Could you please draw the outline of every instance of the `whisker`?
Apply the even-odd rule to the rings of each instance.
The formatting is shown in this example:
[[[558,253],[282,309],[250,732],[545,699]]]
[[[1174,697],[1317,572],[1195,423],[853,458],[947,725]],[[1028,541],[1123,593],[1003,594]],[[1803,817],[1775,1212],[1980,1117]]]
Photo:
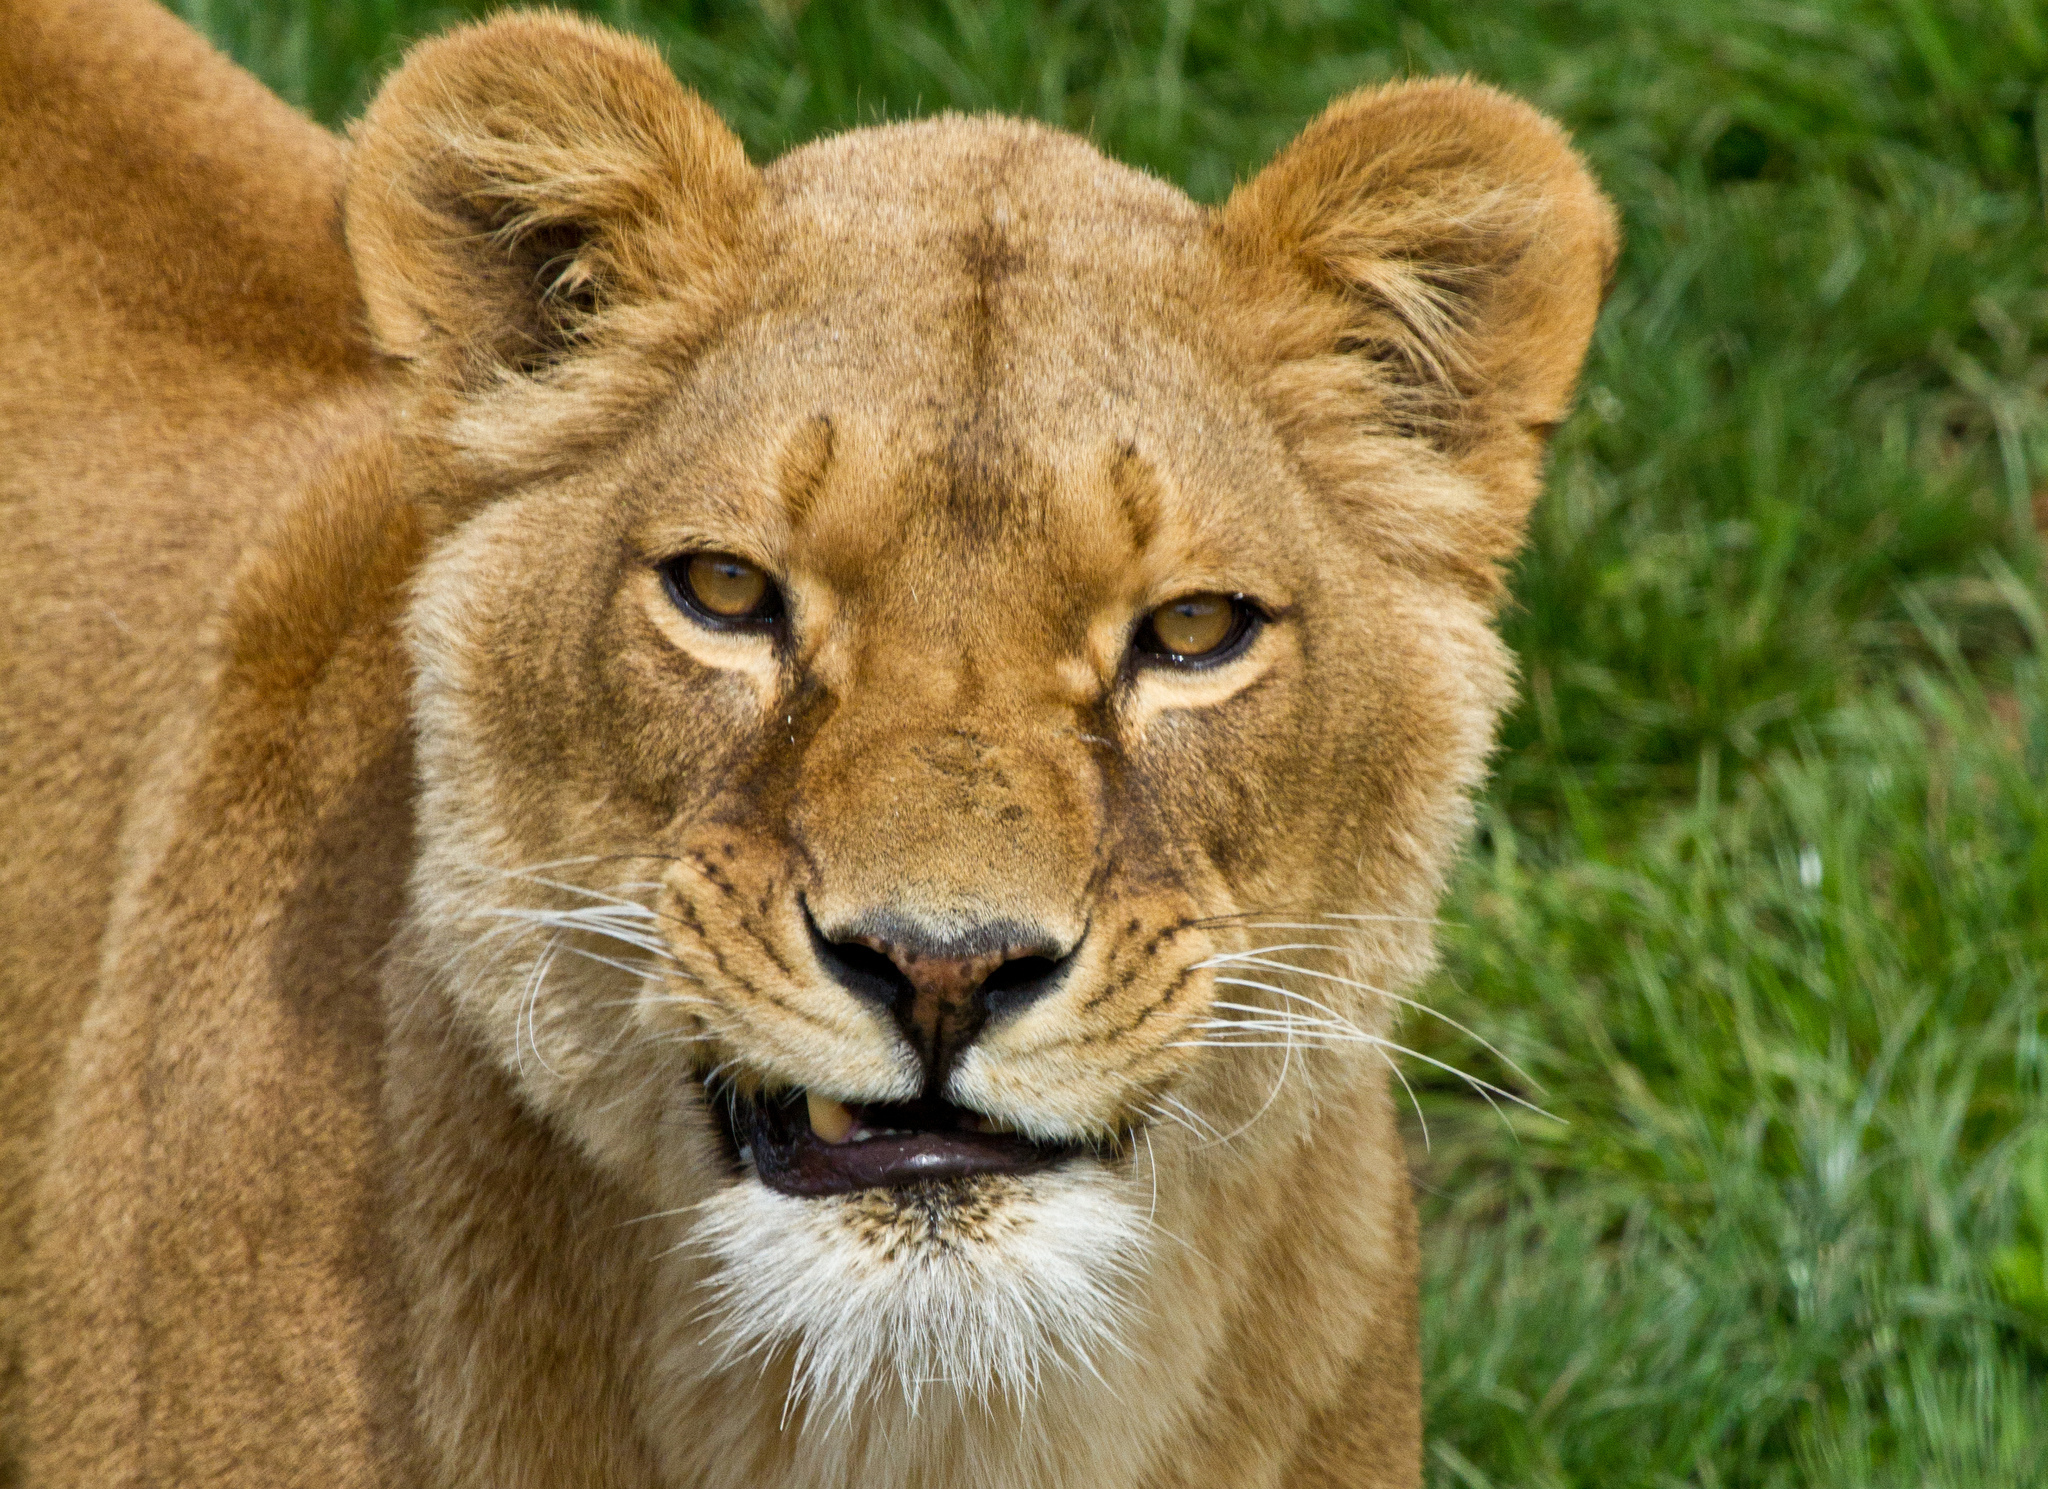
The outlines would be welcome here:
[[[1160,1100],[1176,1109],[1192,1122],[1196,1124],[1212,1136],[1220,1136],[1217,1129],[1203,1117],[1171,1094],[1161,1095]],[[1202,1136],[1202,1132],[1196,1131],[1197,1138]]]
[[[1199,917],[1180,922],[1183,927],[1205,927],[1244,921],[1253,916],[1269,913],[1278,913],[1276,909],[1255,909],[1237,912],[1231,912],[1208,917]]]
[[[504,868],[471,860],[468,866],[474,870],[511,877],[518,877],[565,868],[617,862],[682,862],[681,857],[673,854],[646,852],[621,852],[608,854],[575,856],[533,863],[520,868]]]
[[[1199,1261],[1213,1270],[1215,1263],[1197,1247],[1167,1227],[1158,1223],[1156,1217],[1158,1198],[1158,1180],[1156,1152],[1153,1148],[1149,1130],[1145,1135],[1147,1144],[1148,1162],[1152,1170],[1152,1206],[1147,1218],[1148,1229],[1181,1246]]]
[[[586,960],[613,968],[648,981],[657,981],[665,975],[664,969],[648,963],[637,964],[629,963],[581,948],[565,945],[561,949]]]
[[[671,993],[658,985],[652,989],[630,998],[605,1000],[589,1005],[593,1010],[607,1010],[624,1007],[639,1008],[650,1002],[675,1005],[681,1007],[700,1007],[715,1008],[719,1006],[714,1000]]]
[[[647,854],[621,854],[560,860],[523,869],[504,869],[488,865],[471,864],[472,870],[497,877],[514,880],[614,905],[651,920],[668,920],[681,923],[678,917],[616,894],[548,876],[537,871],[547,869],[584,864],[636,859],[670,862],[681,862],[675,855]],[[663,886],[655,881],[626,881],[613,888],[659,891]]]
[[[1420,1001],[1356,980],[1315,969],[1301,968],[1290,963],[1264,959],[1251,953],[1220,955],[1198,965],[1211,966],[1235,964],[1263,966],[1340,984],[1381,997],[1434,1018],[1471,1039],[1532,1086],[1541,1090],[1540,1082],[1496,1046],[1463,1023]],[[1218,984],[1263,988],[1289,998],[1297,998],[1334,1015],[1335,1011],[1298,993],[1261,983],[1219,978]],[[1302,949],[1284,945],[1261,949],[1269,951]]]
[[[528,981],[523,1012],[528,1041],[539,1063],[552,1076],[560,1080],[559,1072],[555,1071],[539,1048],[537,1040],[537,1007],[540,990],[551,967],[559,944],[560,931],[555,931],[543,953],[534,962]],[[515,1023],[515,1058],[524,1074],[523,1059],[518,1052],[517,1027]]]
[[[1384,1049],[1375,1051],[1403,1086],[1417,1116],[1426,1152],[1433,1151],[1427,1122],[1414,1089],[1397,1063]]]
[[[1292,1031],[1290,1027],[1285,1047],[1281,1069],[1268,1096],[1257,1112],[1226,1136],[1218,1140],[1218,1145],[1226,1145],[1246,1131],[1270,1109],[1284,1085],[1291,1067],[1293,1048]]]
[[[1198,1129],[1184,1117],[1167,1109],[1156,1101],[1144,1107],[1145,1114],[1155,1123],[1170,1122],[1186,1130],[1199,1141],[1207,1136]]]
[[[653,912],[629,902],[620,902],[619,906],[589,906],[569,910],[521,907],[500,907],[477,912],[476,918],[584,931],[610,938],[672,961],[676,958],[665,944],[645,931],[635,928],[635,923],[655,920]],[[634,913],[626,913],[626,906]]]
[[[528,1048],[548,1074],[561,1079],[539,1044],[540,1003],[557,958],[564,953],[615,970],[656,989],[658,998],[673,1006],[712,1006],[709,1001],[675,993],[665,985],[678,979],[696,981],[656,929],[666,915],[629,894],[660,891],[656,881],[628,880],[603,890],[552,876],[572,866],[624,860],[674,861],[672,854],[620,854],[559,859],[516,870],[472,863],[471,872],[544,889],[580,901],[567,906],[500,905],[474,912],[487,927],[467,945],[445,956],[439,976],[464,981],[473,987],[485,980],[530,935],[546,933],[546,942],[526,970],[515,1030],[515,1055],[521,1071]],[[639,954],[631,957],[612,956],[581,942],[592,938],[613,943]],[[645,1004],[646,992],[631,999],[612,1000],[596,1006],[607,1008]],[[673,1043],[694,1043],[692,1036],[665,1035]],[[607,1049],[615,1054],[621,1047],[614,1037]],[[643,1039],[630,1047],[636,1049],[652,1041]]]
[[[1274,929],[1314,931],[1334,936],[1345,936],[1354,934],[1347,927],[1323,925],[1318,923],[1286,921],[1257,921],[1245,923],[1243,929]],[[1340,950],[1352,950],[1355,944],[1352,940],[1326,943],[1311,943],[1321,949]]]
[[[675,1208],[654,1212],[620,1222],[615,1228],[621,1229],[650,1222],[688,1214],[702,1207],[705,1201],[700,1199]]]
[[[1381,913],[1326,912],[1310,910],[1295,910],[1297,914],[1315,915],[1330,920],[1365,922],[1388,922],[1444,925],[1444,921],[1434,916],[1415,916]],[[1255,909],[1196,918],[1181,922],[1184,926],[1205,927],[1235,924],[1243,925],[1262,915],[1283,913],[1282,907],[1266,907],[1261,909]],[[1326,928],[1319,925],[1308,928]]]
[[[1326,919],[1354,922],[1401,923],[1422,924],[1441,927],[1448,923],[1434,916],[1416,916],[1392,914],[1381,914],[1322,912]]]
[[[508,873],[504,876],[595,901],[603,905],[615,906],[652,919],[656,913],[652,907],[610,891],[600,890],[566,881],[528,873]],[[644,888],[659,889],[660,885],[645,881],[627,881],[616,888]]]
[[[1307,1026],[1319,1044],[1312,1047],[1333,1048],[1350,1043],[1374,1046],[1413,1058],[1453,1076],[1490,1101],[1497,1096],[1548,1120],[1563,1122],[1561,1118],[1521,1096],[1441,1060],[1354,1027],[1346,1029],[1323,1020],[1302,1019],[1288,1015],[1282,1022],[1262,1024],[1226,1019],[1199,1022],[1192,1027],[1224,1031],[1250,1028],[1257,1032],[1286,1032],[1288,1041],[1250,1040],[1231,1037],[1174,1042],[1170,1047],[1245,1048],[1285,1048],[1290,1054],[1295,1047],[1293,1037],[1296,1027]],[[1270,1014],[1273,1010],[1258,1010]]]
[[[1323,1007],[1323,1018],[1283,1009],[1273,1009],[1265,1006],[1218,1000],[1211,1003],[1210,1007],[1255,1015],[1275,1021],[1275,1027],[1291,1024],[1298,1027],[1316,1026],[1343,1029],[1356,1027],[1332,1010]],[[1262,988],[1266,985],[1238,979],[1217,979],[1221,984]],[[1223,1021],[1241,1027],[1245,1021]],[[1313,1000],[1304,1000],[1319,1008]]]
[[[1158,1201],[1158,1164],[1149,1127],[1143,1130],[1148,1156],[1148,1166],[1151,1172],[1151,1201],[1147,1219],[1147,1224],[1156,1226],[1156,1220]]]

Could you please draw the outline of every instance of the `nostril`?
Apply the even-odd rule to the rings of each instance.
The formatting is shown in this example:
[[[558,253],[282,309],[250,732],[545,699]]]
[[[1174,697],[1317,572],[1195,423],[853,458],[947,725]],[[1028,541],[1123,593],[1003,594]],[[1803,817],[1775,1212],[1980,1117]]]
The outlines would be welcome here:
[[[1008,960],[996,967],[982,982],[979,993],[990,1019],[998,1019],[1018,1011],[1051,991],[1066,968],[1068,959],[1033,955]]]
[[[812,950],[821,967],[846,990],[886,1011],[892,1009],[912,994],[911,983],[886,954],[856,942],[836,942],[828,940],[813,923],[809,927]]]

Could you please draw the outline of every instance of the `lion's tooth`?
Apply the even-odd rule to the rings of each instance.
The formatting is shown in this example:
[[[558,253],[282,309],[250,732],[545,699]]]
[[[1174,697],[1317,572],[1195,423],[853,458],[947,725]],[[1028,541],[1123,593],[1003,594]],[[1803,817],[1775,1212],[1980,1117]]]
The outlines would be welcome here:
[[[806,1099],[809,1121],[814,1134],[828,1144],[842,1144],[854,1128],[855,1122],[853,1115],[845,1105],[807,1090]]]

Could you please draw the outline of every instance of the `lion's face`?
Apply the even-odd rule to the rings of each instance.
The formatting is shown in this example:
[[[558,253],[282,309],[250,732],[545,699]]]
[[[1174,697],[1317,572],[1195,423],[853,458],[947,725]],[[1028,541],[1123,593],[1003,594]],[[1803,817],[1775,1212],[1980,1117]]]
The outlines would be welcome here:
[[[381,334],[420,363],[421,485],[452,514],[412,607],[423,802],[415,914],[461,1024],[495,1052],[527,1098],[658,1210],[684,1214],[683,1262],[711,1291],[729,1344],[797,1349],[813,1387],[849,1398],[877,1370],[1011,1388],[1107,1342],[1156,1231],[1234,1166],[1275,1163],[1314,1118],[1310,1079],[1366,1080],[1395,990],[1427,965],[1427,922],[1508,682],[1486,577],[1526,496],[1496,472],[1498,442],[1461,432],[1421,385],[1431,351],[1479,365],[1449,309],[1436,335],[1325,285],[1263,239],[1287,232],[1285,182],[1219,216],[1061,133],[958,118],[840,136],[753,173],[708,148],[584,217],[537,209],[509,145],[465,175],[409,133],[403,93],[373,114],[357,177],[407,181],[445,217],[482,214],[467,252],[510,260],[506,297],[434,313],[451,271],[486,281],[499,262],[419,265],[447,243],[351,202],[351,230]],[[475,138],[533,146],[533,118],[514,128],[477,105]],[[466,313],[483,329],[433,339]]]

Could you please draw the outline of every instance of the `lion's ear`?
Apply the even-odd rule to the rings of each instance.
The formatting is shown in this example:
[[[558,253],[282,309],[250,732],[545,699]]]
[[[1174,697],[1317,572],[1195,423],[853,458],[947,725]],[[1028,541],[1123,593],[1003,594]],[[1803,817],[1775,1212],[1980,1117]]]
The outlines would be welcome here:
[[[738,243],[759,179],[735,136],[643,43],[560,14],[505,16],[414,48],[355,129],[345,208],[346,231],[376,340],[385,351],[412,361],[436,384],[469,391],[547,372],[578,349],[636,317],[657,320],[672,333],[710,318],[730,293]]]
[[[1516,530],[1533,496],[1543,439],[1565,413],[1617,251],[1616,218],[1560,128],[1527,105],[1473,81],[1429,80],[1360,91],[1335,102],[1258,176],[1241,186],[1218,213],[1222,236],[1265,283],[1263,334],[1278,361],[1367,358],[1371,374],[1363,383],[1387,429],[1423,436],[1482,479]]]

